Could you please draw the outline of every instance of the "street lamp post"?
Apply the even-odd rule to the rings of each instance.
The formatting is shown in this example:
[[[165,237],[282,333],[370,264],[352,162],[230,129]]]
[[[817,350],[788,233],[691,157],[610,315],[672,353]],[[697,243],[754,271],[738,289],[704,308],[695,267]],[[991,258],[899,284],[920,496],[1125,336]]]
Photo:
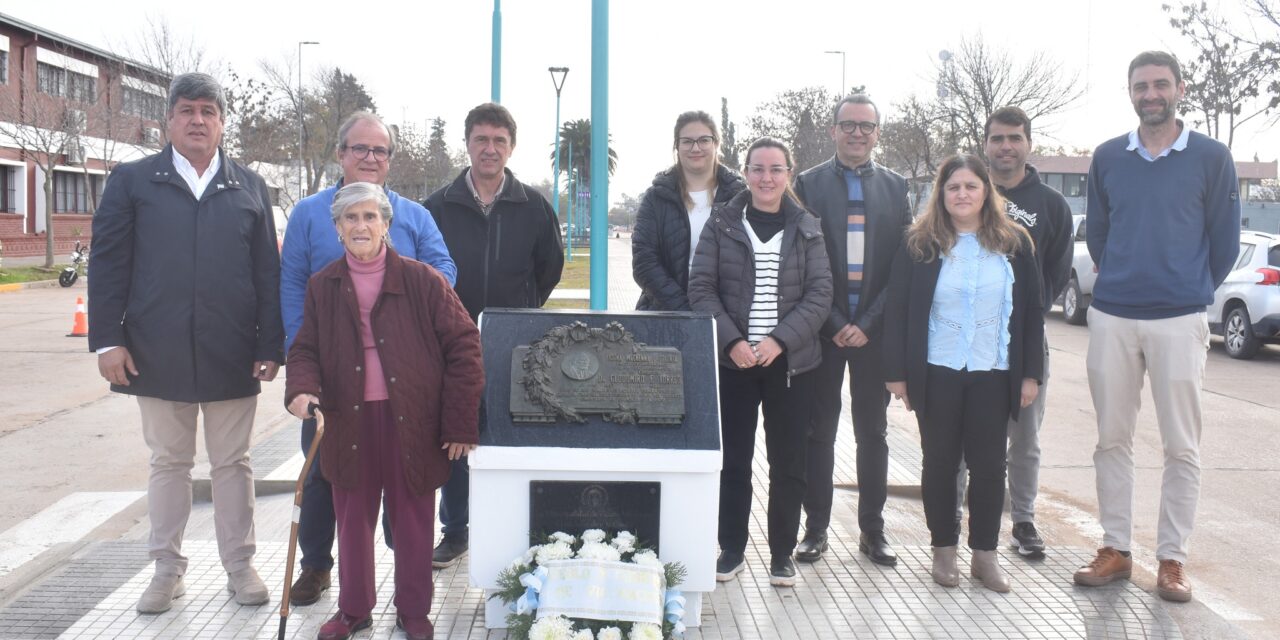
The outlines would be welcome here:
[[[303,109],[304,105],[302,87],[303,66],[302,61],[302,46],[307,45],[318,45],[319,41],[299,41],[298,46],[298,80],[297,103],[298,145],[298,156],[299,200],[306,196],[303,174],[303,166],[305,153],[303,145]]]
[[[565,67],[549,67],[548,71],[552,78],[556,93],[556,108],[555,133],[553,140],[555,158],[554,163],[553,186],[553,209],[559,219],[559,200],[558,182],[560,171],[560,146],[559,142],[560,132],[560,101],[562,88],[569,69]]]
[[[494,0],[493,4],[492,21],[491,82],[491,102],[500,103],[501,89],[501,25],[502,21],[501,17],[500,0]]]
[[[567,260],[572,262],[573,258],[573,238],[574,224],[575,202],[577,185],[575,181],[575,167],[573,151],[573,142],[570,138],[568,147],[569,163],[569,167],[567,179],[568,183],[568,221],[566,229],[566,252]]]
[[[823,52],[827,54],[840,54],[842,61],[842,67],[841,84],[838,91],[838,97],[842,99],[848,89],[846,84],[847,80],[845,73],[846,69],[846,52],[842,50],[830,50]]]

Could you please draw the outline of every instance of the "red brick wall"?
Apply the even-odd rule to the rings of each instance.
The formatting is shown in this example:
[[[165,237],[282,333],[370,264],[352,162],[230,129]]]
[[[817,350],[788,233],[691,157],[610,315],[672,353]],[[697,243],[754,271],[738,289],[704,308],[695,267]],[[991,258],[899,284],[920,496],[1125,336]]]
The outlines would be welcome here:
[[[0,239],[3,243],[4,257],[20,257],[41,256],[45,254],[46,239],[44,234],[25,234],[21,233],[22,216],[14,214],[0,214]],[[54,214],[55,244],[55,260],[66,262],[66,256],[73,250],[77,240],[91,244],[92,228],[92,216],[80,214]],[[12,232],[9,224],[10,218],[17,218],[16,232]],[[79,237],[74,234],[77,229],[80,233]]]

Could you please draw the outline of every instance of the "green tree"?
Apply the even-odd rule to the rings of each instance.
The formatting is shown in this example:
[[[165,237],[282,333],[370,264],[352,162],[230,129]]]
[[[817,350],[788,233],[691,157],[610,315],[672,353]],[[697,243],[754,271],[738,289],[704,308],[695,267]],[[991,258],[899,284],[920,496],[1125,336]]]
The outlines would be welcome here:
[[[727,98],[722,97],[721,121],[720,125],[721,137],[721,162],[728,167],[736,171],[740,171],[739,145],[736,139],[736,126],[729,118],[727,103]]]
[[[797,172],[819,164],[832,156],[835,148],[827,130],[836,98],[829,90],[816,86],[783,91],[757,108],[747,122],[747,130],[752,140],[766,136],[780,139],[790,147]]]
[[[579,119],[565,122],[561,127],[559,143],[560,147],[561,169],[567,176],[570,168],[577,169],[580,183],[585,186],[590,184],[591,172],[590,162],[591,156],[591,119]],[[609,136],[610,145],[607,151],[608,157],[608,171],[611,176],[615,172],[618,159],[617,153],[611,146],[611,136]],[[554,161],[556,151],[552,150],[548,157]],[[562,178],[561,182],[567,186],[567,181]],[[572,149],[572,157],[570,157],[570,145]]]
[[[455,164],[445,139],[445,120],[438,117],[432,120],[430,137],[427,144],[426,161],[426,182],[429,194],[449,183],[461,168]]]

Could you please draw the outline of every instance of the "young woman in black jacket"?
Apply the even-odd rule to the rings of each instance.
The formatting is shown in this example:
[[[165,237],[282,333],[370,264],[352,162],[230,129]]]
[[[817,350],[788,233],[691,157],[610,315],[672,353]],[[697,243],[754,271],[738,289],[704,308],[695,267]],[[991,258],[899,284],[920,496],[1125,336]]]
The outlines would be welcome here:
[[[922,497],[933,548],[933,580],[946,587],[958,586],[957,549],[960,525],[956,517],[956,477],[962,455],[969,469],[969,545],[972,550],[971,575],[991,591],[1009,592],[1009,578],[999,567],[996,550],[1005,490],[1007,422],[1036,398],[1043,365],[1043,327],[1039,272],[1031,240],[1024,228],[1006,217],[1004,200],[994,188],[985,165],[977,156],[962,155],[949,158],[940,168],[928,206],[909,229],[891,270],[884,324],[885,387],[917,415],[923,456]]]
[[[832,276],[819,220],[805,210],[790,190],[793,162],[788,147],[773,138],[762,138],[752,144],[745,155],[749,190],[715,208],[699,239],[689,283],[689,297],[694,311],[713,314],[717,327],[723,463],[721,474],[718,533],[721,552],[716,564],[717,580],[729,580],[743,569],[752,495],[752,462],[759,411],[763,410],[769,476],[768,541],[771,554],[770,583],[776,586],[794,586],[797,574],[793,559],[806,485],[805,457],[813,405],[813,377],[822,357],[817,335],[831,309]]]
[[[656,175],[650,188],[642,195],[632,236],[633,277],[643,290],[636,309],[645,310],[690,310],[687,294],[689,270],[696,243],[714,205],[726,202],[746,188],[742,177],[719,162],[720,138],[716,124],[710,115],[702,111],[688,111],[678,117],[674,128],[673,145],[676,161],[671,167]]]

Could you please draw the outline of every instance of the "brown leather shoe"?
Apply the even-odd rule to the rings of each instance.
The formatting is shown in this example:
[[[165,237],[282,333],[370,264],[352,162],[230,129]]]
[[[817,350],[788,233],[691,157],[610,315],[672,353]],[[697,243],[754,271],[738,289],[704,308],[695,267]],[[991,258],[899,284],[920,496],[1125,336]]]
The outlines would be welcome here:
[[[1132,570],[1132,559],[1123,555],[1115,549],[1110,547],[1105,547],[1098,550],[1097,556],[1090,564],[1078,570],[1074,575],[1074,582],[1079,585],[1086,586],[1101,586],[1116,580],[1130,578]]]
[[[1176,602],[1189,602],[1192,598],[1192,588],[1189,580],[1185,572],[1183,564],[1174,560],[1160,560],[1157,578],[1157,592],[1160,597],[1166,600]]]
[[[329,571],[321,571],[303,566],[301,574],[291,587],[289,593],[290,603],[295,606],[304,606],[314,604],[320,599],[322,592],[329,589],[331,585],[331,576]]]

